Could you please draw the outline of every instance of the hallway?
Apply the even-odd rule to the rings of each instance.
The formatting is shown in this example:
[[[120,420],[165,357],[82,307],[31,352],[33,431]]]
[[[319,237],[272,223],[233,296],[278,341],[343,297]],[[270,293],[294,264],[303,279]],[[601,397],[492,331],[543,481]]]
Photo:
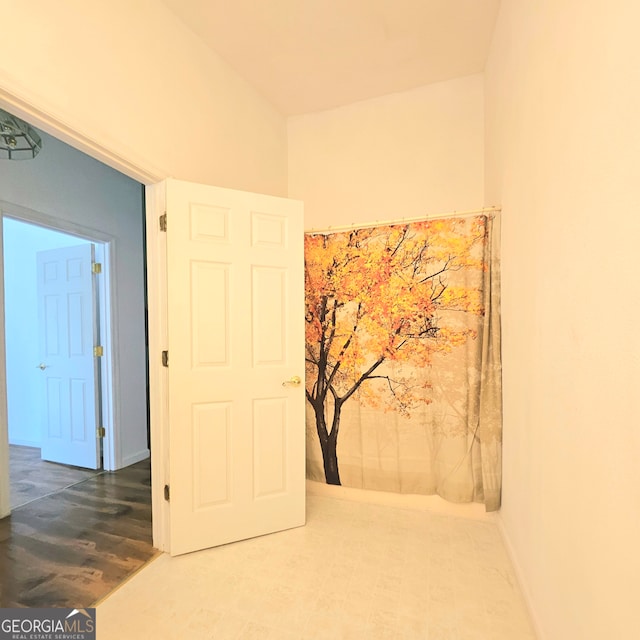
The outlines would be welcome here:
[[[0,521],[0,607],[88,607],[106,595],[156,554],[151,542],[150,461],[146,460],[116,472],[98,472],[40,462],[28,447],[12,447],[12,504],[17,504],[10,516]],[[16,464],[14,453],[21,458]]]

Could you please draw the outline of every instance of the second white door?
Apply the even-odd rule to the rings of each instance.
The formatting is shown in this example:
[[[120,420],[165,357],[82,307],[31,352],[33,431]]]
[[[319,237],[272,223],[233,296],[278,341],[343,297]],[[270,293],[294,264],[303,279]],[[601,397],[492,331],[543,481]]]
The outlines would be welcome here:
[[[41,359],[35,366],[41,370],[42,382],[42,395],[44,399],[41,456],[45,460],[93,469],[100,468],[100,442],[97,435],[99,404],[97,383],[97,364],[93,349],[96,345],[95,278],[91,268],[94,258],[94,246],[89,243],[39,252],[37,256],[39,342]]]

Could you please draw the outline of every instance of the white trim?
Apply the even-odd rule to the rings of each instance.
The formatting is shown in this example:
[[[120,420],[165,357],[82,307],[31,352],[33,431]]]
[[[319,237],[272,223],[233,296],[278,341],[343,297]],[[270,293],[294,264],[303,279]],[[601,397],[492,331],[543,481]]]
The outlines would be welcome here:
[[[117,260],[117,240],[113,237],[110,242],[104,244],[104,260],[102,273],[108,275],[104,279],[98,278],[99,286],[104,287],[100,291],[100,297],[105,303],[100,307],[102,340],[104,349],[104,355],[101,362],[102,370],[102,413],[105,436],[103,442],[103,467],[105,471],[114,471],[123,467],[121,451],[121,428],[120,393],[116,393],[115,389],[120,389],[120,359],[116,357],[118,341],[118,314],[117,279],[115,275]]]
[[[99,299],[101,303],[99,307],[100,337],[104,350],[104,354],[100,361],[101,370],[102,414],[102,425],[105,429],[105,435],[102,448],[103,466],[104,471],[113,471],[124,466],[119,464],[118,447],[120,440],[120,420],[115,420],[115,416],[119,416],[119,394],[114,393],[119,378],[119,368],[115,363],[119,360],[114,356],[117,343],[117,334],[115,286],[117,280],[113,276],[116,263],[114,256],[116,245],[115,239],[110,242],[97,244],[96,251],[103,266],[102,273],[106,277],[98,278]]]
[[[8,516],[11,510],[10,499],[9,454],[9,449],[7,395],[6,366],[0,366],[0,518]],[[2,311],[0,315],[0,363],[6,363],[5,336],[4,293],[4,260],[0,259],[0,303]],[[3,240],[2,217],[0,211],[0,258],[2,257]]]
[[[77,236],[83,240],[105,243],[109,243],[115,240],[113,236],[102,231],[60,218],[6,201],[0,200],[0,210],[8,217],[71,235]]]
[[[515,549],[512,544],[503,520],[501,513],[497,512],[495,517],[498,528],[512,565],[527,609],[535,632],[538,640],[546,640],[547,636],[543,631],[543,628],[529,589],[524,572],[519,562]]]
[[[143,450],[127,456],[122,459],[122,467],[125,467],[147,459],[150,457],[150,449],[143,449]]]
[[[119,377],[119,368],[118,359],[114,357],[117,341],[117,333],[114,312],[115,279],[110,268],[116,263],[113,255],[116,243],[114,237],[101,231],[4,201],[0,201],[0,226],[4,217],[7,217],[76,236],[89,242],[99,243],[104,262],[102,276],[97,282],[98,293],[101,303],[100,308],[101,340],[105,354],[101,362],[101,367],[103,426],[107,432],[103,442],[103,469],[111,471],[123,467],[120,461],[120,420],[114,420],[119,414],[119,394],[114,394],[115,383]],[[6,395],[6,358],[3,354],[0,358],[0,370],[5,381],[4,391]],[[4,445],[4,440],[0,433],[0,450]],[[4,348],[4,330],[3,326],[2,335],[2,343]],[[3,252],[0,252],[0,261],[3,261]],[[3,293],[2,307],[4,311],[4,295]],[[0,481],[4,483],[4,475]],[[3,281],[4,288],[4,273],[2,273]],[[8,434],[6,444],[8,448]]]
[[[31,96],[19,95],[16,91],[16,83],[14,79],[0,77],[0,107],[27,121],[35,127],[48,133],[135,180],[144,184],[152,184],[160,181],[166,176],[166,172],[150,164],[148,160],[137,157],[131,149],[126,150],[125,155],[106,147],[81,131],[58,114],[54,113],[42,105],[42,97]],[[11,92],[4,88],[9,85],[13,86]]]
[[[151,439],[152,510],[153,546],[163,551],[170,551],[169,505],[164,498],[164,487],[169,481],[168,373],[167,369],[162,366],[161,351],[168,348],[166,265],[166,234],[159,231],[159,218],[166,210],[166,183],[146,186],[146,227],[147,273],[149,392],[149,407]]]

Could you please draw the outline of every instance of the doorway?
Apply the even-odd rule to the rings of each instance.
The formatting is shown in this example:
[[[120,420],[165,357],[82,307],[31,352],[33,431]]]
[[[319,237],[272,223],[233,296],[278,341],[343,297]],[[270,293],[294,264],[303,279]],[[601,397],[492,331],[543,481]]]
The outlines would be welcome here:
[[[51,438],[43,429],[52,408],[60,404],[47,401],[47,380],[57,377],[43,352],[44,340],[43,293],[37,281],[37,259],[61,252],[63,256],[79,247],[85,252],[94,252],[96,265],[103,265],[108,246],[94,238],[84,238],[6,215],[2,218],[3,238],[5,305],[5,334],[10,468],[35,466],[52,469],[51,465],[39,465],[38,458],[86,469],[101,469],[103,465],[103,446],[95,427],[102,424],[101,407],[109,404],[110,398],[102,392],[101,380],[111,380],[110,361],[79,362],[92,370],[81,386],[82,394],[76,396],[76,404],[81,404],[82,413],[73,434]],[[92,349],[94,340],[110,345],[110,315],[104,312],[109,308],[107,275],[98,266],[99,273],[92,276],[96,294],[89,300],[76,297],[84,304],[74,306],[76,311],[88,316],[84,322],[95,326],[94,334],[86,336],[87,350]],[[40,488],[23,483],[17,488],[14,472],[11,477],[12,509],[23,503],[24,499],[47,491],[49,482],[40,483]],[[78,437],[80,430],[85,431],[82,442]],[[82,267],[91,272],[91,264]]]
[[[74,559],[62,558],[72,573],[83,572],[82,567],[109,560],[99,555],[106,549],[103,538],[116,526],[118,544],[144,545],[139,559],[142,563],[154,552],[151,546],[148,410],[144,213],[144,190],[141,184],[40,130],[44,146],[37,158],[20,162],[3,161],[0,173],[0,217],[69,235],[75,245],[87,240],[95,245],[102,268],[101,280],[103,288],[99,315],[102,328],[110,327],[109,335],[102,334],[103,355],[101,360],[103,425],[106,431],[102,451],[103,471],[81,478],[65,479],[65,487],[21,506],[11,513],[9,494],[9,436],[4,404],[5,341],[3,336],[7,303],[3,305],[4,275],[0,274],[0,450],[0,550],[4,548],[0,561],[8,570],[2,573],[4,583],[11,581],[22,595],[27,596],[24,584],[40,583],[42,575],[34,575],[35,568],[47,572],[48,563],[71,546],[78,549]],[[31,538],[39,538],[38,545],[53,532],[46,528],[62,523],[75,523],[69,533],[68,544],[50,545],[34,563],[27,554],[15,554],[8,566],[6,550],[14,544],[34,545]],[[108,570],[113,586],[136,567],[125,565],[116,553],[117,571]],[[53,604],[60,590],[58,586],[41,595],[39,602]],[[39,358],[32,362],[33,354],[24,358],[24,367],[38,375]],[[97,518],[108,521],[96,526],[87,526]],[[76,592],[70,601],[86,603],[80,596]],[[125,518],[128,510],[135,514],[135,518]],[[44,529],[37,532],[32,523],[37,523]],[[78,587],[86,583],[84,579],[73,583]],[[85,514],[76,513],[81,505]],[[0,270],[5,259],[0,256]],[[26,526],[31,535],[24,535]]]
[[[85,316],[84,324],[94,325],[94,335],[88,334],[83,341],[89,343],[85,350],[91,349],[95,338],[97,344],[111,344],[109,316],[110,300],[103,284],[108,275],[104,261],[105,251],[104,243],[5,216],[3,220],[4,252],[5,326],[9,444],[37,448],[52,449],[51,443],[43,440],[43,425],[48,415],[45,387],[53,369],[44,354],[45,331],[43,310],[44,294],[39,288],[36,267],[37,258],[58,253],[65,255],[77,247],[88,253],[92,246],[100,273],[93,276],[96,301],[73,295],[78,302],[73,310]],[[85,468],[102,468],[102,444],[96,442],[95,414],[101,424],[101,404],[109,404],[109,399],[100,395],[100,382],[111,377],[111,371],[98,360],[95,364],[89,353],[81,359],[89,361],[90,374],[80,387],[83,393],[74,395],[74,403],[87,406],[86,410],[72,412],[82,418],[72,440],[78,441],[78,431],[84,427],[83,440],[87,441],[88,452],[86,456],[74,454],[74,443],[68,438],[57,437],[53,440],[55,448],[62,450],[56,455],[47,454],[44,459]],[[91,272],[91,264],[81,264],[83,269]],[[67,353],[56,358],[71,359]],[[87,414],[95,404],[94,415]]]
[[[144,245],[144,190],[141,184],[40,130],[44,147],[35,159],[18,162],[3,160],[0,175],[0,213],[17,223],[27,223],[33,229],[50,230],[71,236],[70,243],[77,244],[88,241],[95,245],[103,271],[97,279],[101,287],[100,326],[110,330],[102,337],[103,356],[99,357],[102,388],[101,394],[103,418],[100,426],[105,428],[102,452],[104,470],[114,471],[149,458],[146,326],[145,250]],[[5,419],[0,419],[0,517],[9,514],[8,467],[8,431]],[[41,363],[35,352],[23,358],[23,366],[32,377],[42,372],[35,368]],[[9,420],[13,440],[15,420]],[[23,444],[31,444],[35,438],[28,436]],[[0,352],[0,361],[4,361],[6,355]],[[5,242],[5,250],[11,251],[9,244]],[[0,313],[4,324],[4,308]],[[4,339],[0,351],[5,351]]]

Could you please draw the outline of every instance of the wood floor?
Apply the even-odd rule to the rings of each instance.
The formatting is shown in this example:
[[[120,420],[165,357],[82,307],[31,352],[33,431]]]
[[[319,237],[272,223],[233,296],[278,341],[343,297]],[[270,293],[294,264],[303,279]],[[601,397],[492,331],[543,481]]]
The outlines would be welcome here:
[[[12,504],[19,504],[8,517],[0,521],[0,607],[88,607],[105,596],[156,554],[151,543],[150,465],[148,459],[114,473],[89,471],[39,461],[39,449],[11,446],[12,465]]]
[[[103,470],[91,470],[43,461],[40,457],[40,449],[33,447],[10,445],[10,496],[11,508],[15,509],[33,500],[38,499],[101,473]]]

